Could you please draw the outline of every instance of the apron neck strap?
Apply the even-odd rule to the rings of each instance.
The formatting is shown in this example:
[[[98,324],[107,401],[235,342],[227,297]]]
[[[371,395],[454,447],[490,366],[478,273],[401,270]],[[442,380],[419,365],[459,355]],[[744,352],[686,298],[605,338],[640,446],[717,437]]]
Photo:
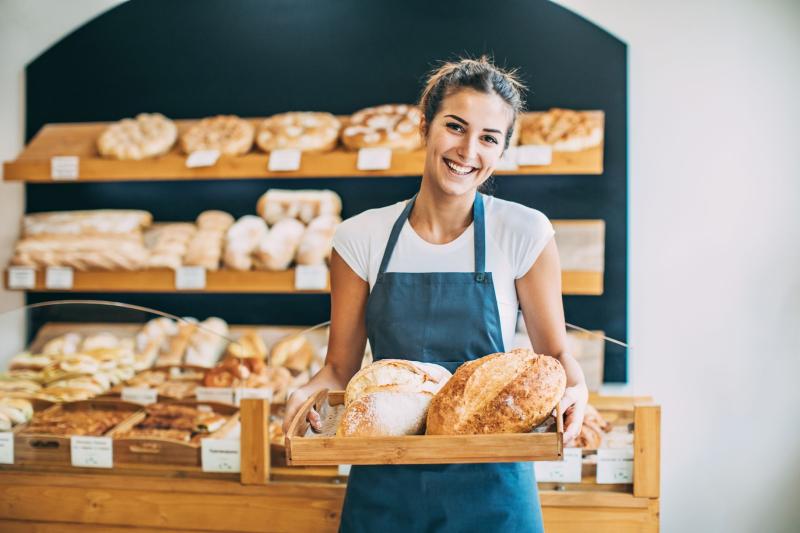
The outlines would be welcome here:
[[[475,267],[476,272],[485,272],[485,223],[483,197],[482,193],[476,192],[473,208],[474,247]],[[416,200],[417,194],[408,201],[406,206],[394,224],[391,231],[390,236],[385,249],[378,273],[380,275],[385,273],[398,239],[401,230],[408,218]]]

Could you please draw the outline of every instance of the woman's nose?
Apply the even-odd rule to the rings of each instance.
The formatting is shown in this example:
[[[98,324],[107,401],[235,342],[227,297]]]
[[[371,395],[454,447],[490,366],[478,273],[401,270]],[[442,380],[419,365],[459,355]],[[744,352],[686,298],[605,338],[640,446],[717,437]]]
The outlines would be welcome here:
[[[462,158],[462,162],[467,163],[474,163],[474,160],[477,154],[477,143],[478,139],[468,135],[464,135],[461,144],[459,147],[458,155]]]

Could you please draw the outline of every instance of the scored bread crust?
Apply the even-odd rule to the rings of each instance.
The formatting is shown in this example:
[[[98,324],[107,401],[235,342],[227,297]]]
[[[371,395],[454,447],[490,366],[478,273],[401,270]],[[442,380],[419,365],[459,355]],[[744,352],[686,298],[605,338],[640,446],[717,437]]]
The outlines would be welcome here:
[[[348,405],[357,398],[367,393],[368,389],[375,387],[390,386],[409,391],[426,392],[434,394],[450,379],[451,373],[439,365],[399,359],[383,359],[365,367],[355,374],[348,384],[345,393],[345,405]]]
[[[527,432],[544,421],[563,396],[566,385],[566,375],[562,366],[555,358],[537,354],[531,350],[519,349],[509,352],[492,354],[462,365],[434,398],[429,407],[426,434],[477,434]]]
[[[422,433],[425,425],[427,409],[433,397],[433,393],[406,390],[402,387],[385,386],[371,388],[368,392],[351,402],[346,408],[338,425],[337,436],[358,436],[362,437],[381,436],[398,436],[418,434]]]

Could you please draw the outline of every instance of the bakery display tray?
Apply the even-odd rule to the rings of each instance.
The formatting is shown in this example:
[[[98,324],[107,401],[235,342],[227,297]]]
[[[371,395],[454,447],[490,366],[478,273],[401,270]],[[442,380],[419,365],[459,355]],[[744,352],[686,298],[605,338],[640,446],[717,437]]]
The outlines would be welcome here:
[[[555,424],[549,424],[545,432],[513,433],[473,435],[414,435],[395,437],[337,437],[334,433],[343,410],[344,392],[323,390],[307,400],[298,411],[293,419],[286,437],[287,464],[294,466],[334,465],[421,464],[509,462],[559,460],[563,455],[563,419],[560,410],[556,413]],[[312,406],[318,411],[323,421],[323,431],[318,434],[313,432],[306,418]]]

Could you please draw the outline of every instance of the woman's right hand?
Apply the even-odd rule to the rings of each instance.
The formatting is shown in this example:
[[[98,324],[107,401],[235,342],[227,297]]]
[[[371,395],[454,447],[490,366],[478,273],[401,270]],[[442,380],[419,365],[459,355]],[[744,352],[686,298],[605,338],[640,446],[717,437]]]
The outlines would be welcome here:
[[[324,387],[310,382],[296,390],[288,399],[286,405],[283,424],[283,432],[287,435],[289,427],[297,412],[306,400],[311,397]],[[320,432],[322,428],[321,419],[318,412],[312,406],[306,418],[311,425],[313,431]]]

